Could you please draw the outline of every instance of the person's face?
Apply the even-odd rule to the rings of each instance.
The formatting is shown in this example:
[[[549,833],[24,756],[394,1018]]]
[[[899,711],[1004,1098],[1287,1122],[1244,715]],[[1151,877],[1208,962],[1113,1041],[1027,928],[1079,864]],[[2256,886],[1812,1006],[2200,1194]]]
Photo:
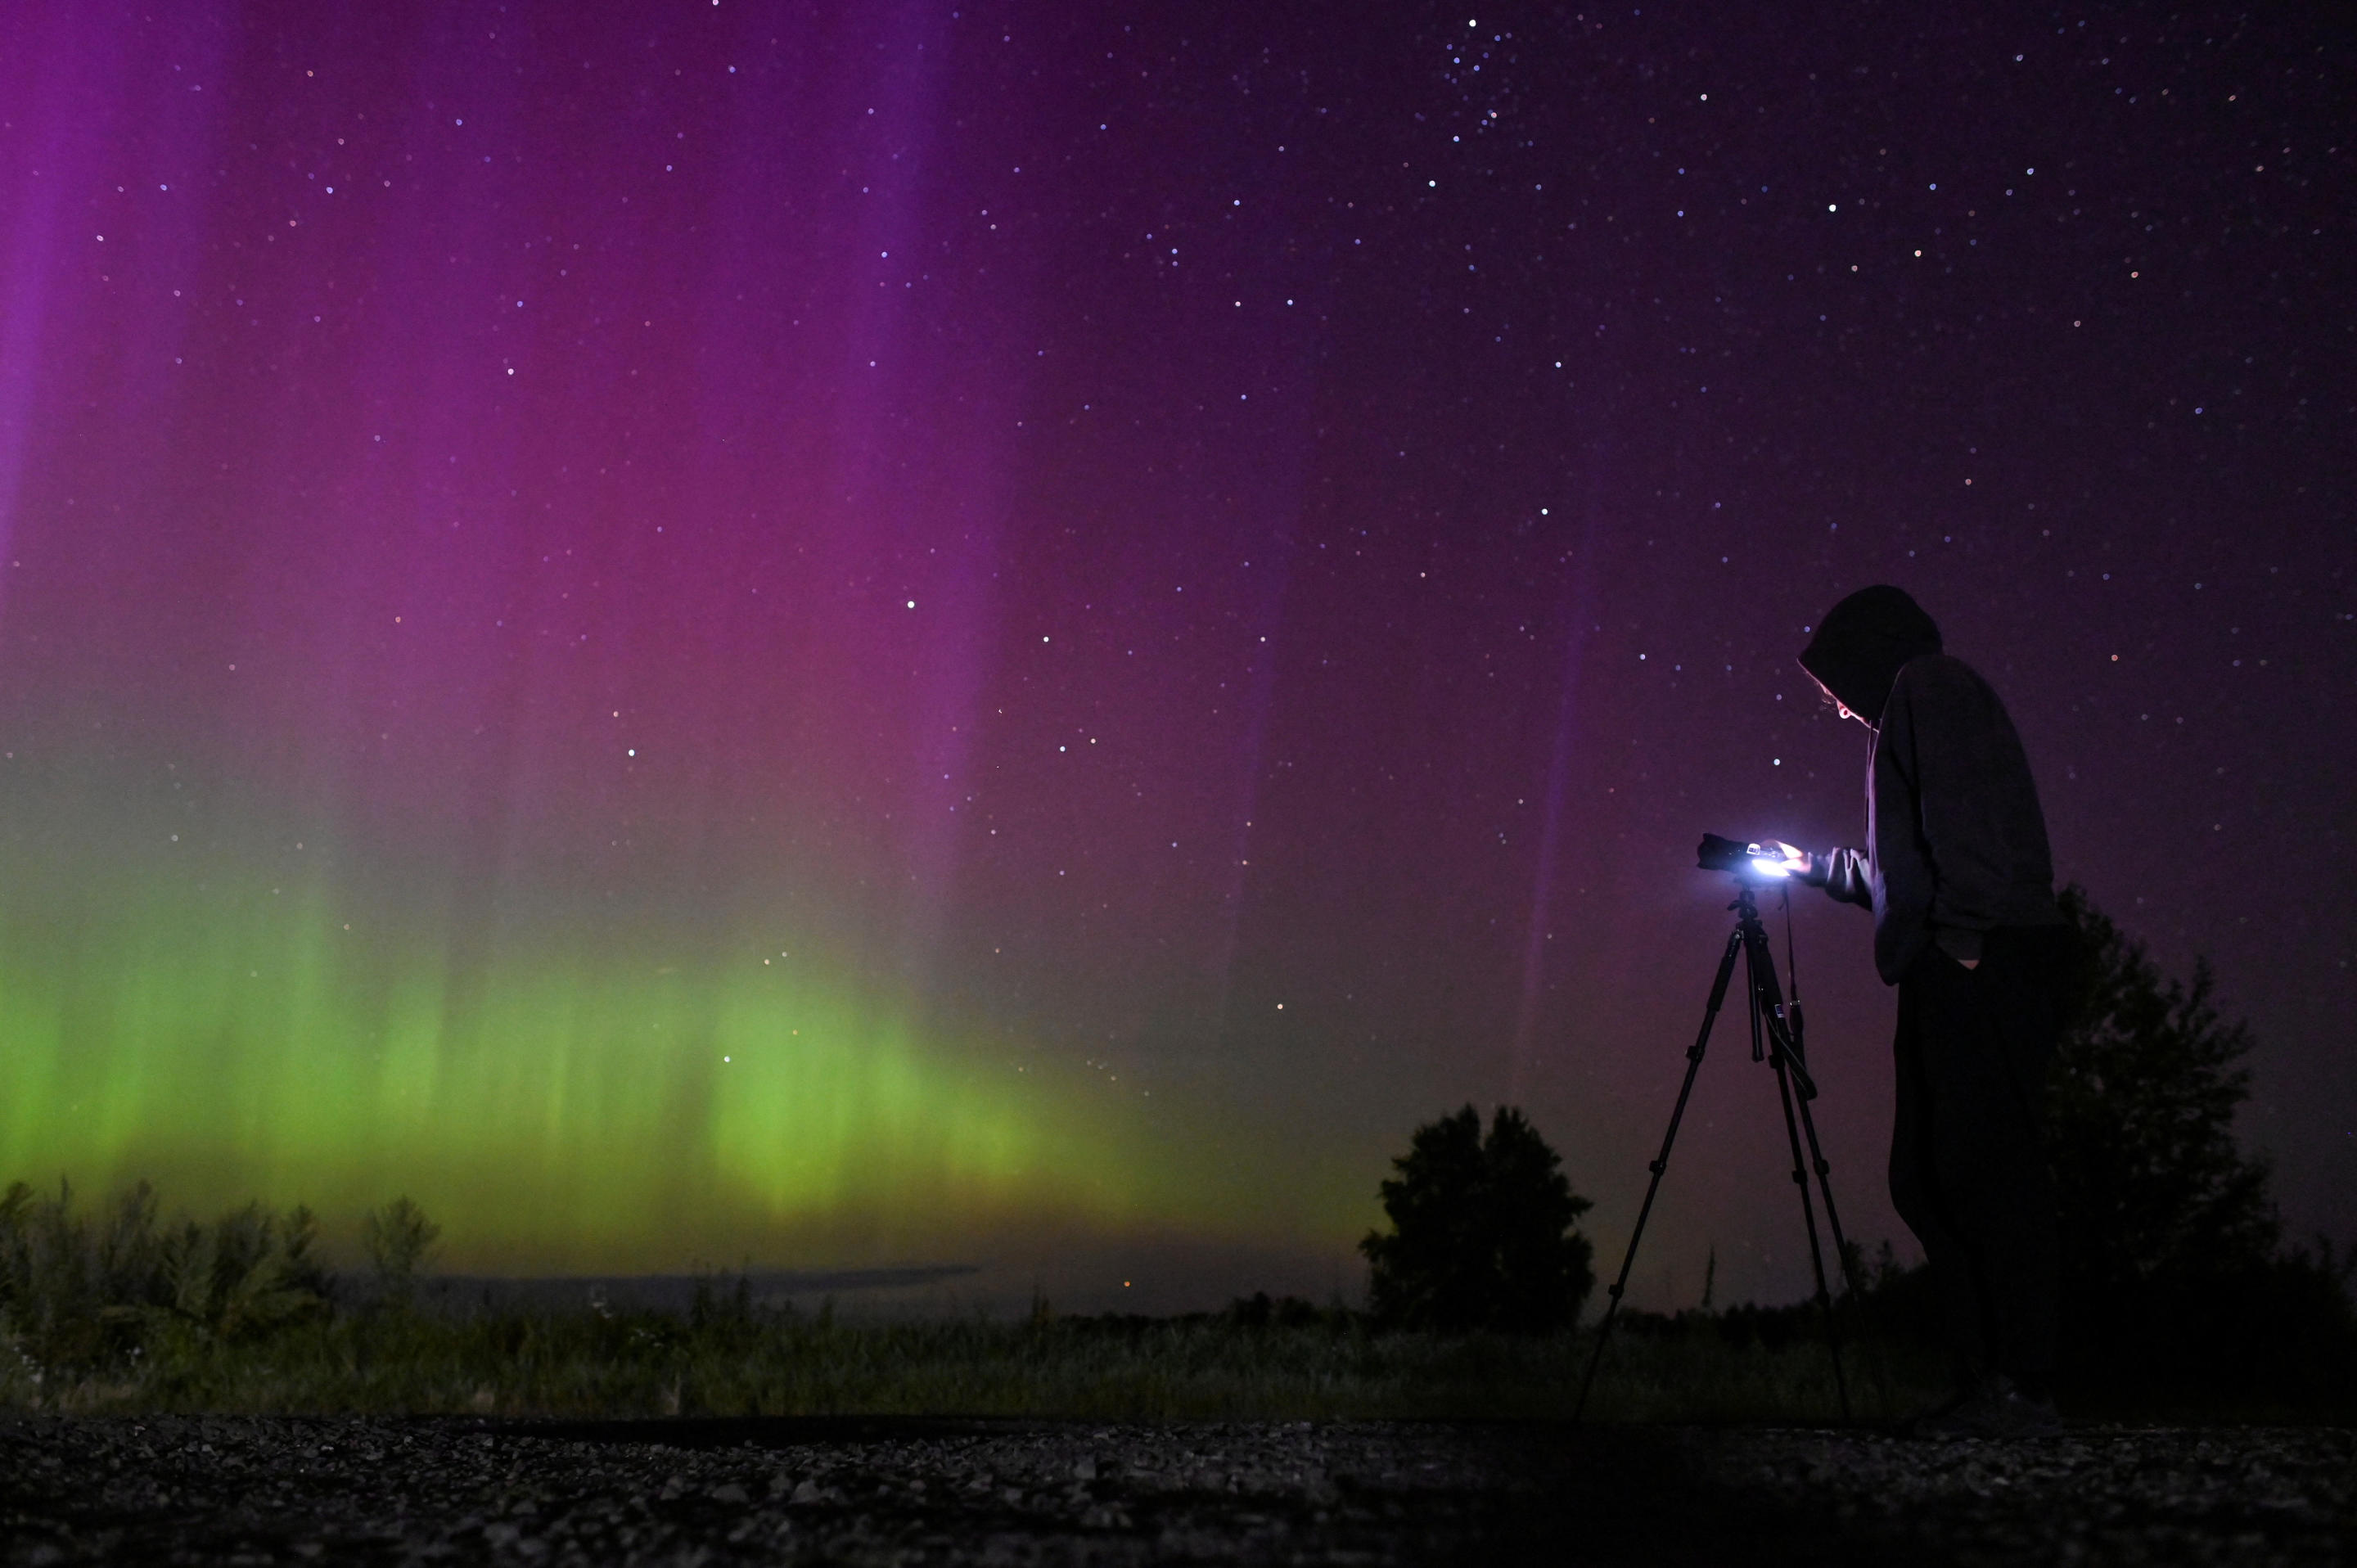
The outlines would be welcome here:
[[[1812,679],[1824,697],[1835,709],[1839,717],[1856,721],[1871,729],[1871,725],[1859,714],[1847,708],[1824,683],[1812,675]]]

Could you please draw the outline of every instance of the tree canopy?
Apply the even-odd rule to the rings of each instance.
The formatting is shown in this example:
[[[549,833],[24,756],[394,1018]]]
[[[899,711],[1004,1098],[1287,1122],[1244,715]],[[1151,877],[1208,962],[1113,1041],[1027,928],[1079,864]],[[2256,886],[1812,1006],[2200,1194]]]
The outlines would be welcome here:
[[[1544,1332],[1572,1325],[1594,1283],[1591,1244],[1571,1228],[1592,1205],[1573,1192],[1558,1156],[1518,1110],[1498,1107],[1485,1137],[1479,1113],[1470,1105],[1415,1130],[1408,1153],[1392,1162],[1397,1174],[1380,1187],[1391,1233],[1371,1231],[1360,1244],[1371,1265],[1371,1306],[1378,1320],[1398,1326],[1459,1331],[1484,1328],[1511,1332]]]
[[[2248,1028],[2218,1014],[2209,966],[2197,961],[2189,982],[2164,975],[2147,951],[2072,886],[2061,894],[2064,911],[2083,940],[2075,1016],[2061,1037],[2050,1082],[2050,1151],[2057,1183],[2066,1363],[2087,1388],[2106,1388],[2129,1403],[2199,1388],[2261,1410],[2346,1407],[2357,1389],[2357,1322],[2346,1289],[2348,1263],[2327,1243],[2284,1249],[2266,1159],[2244,1151],[2234,1139],[2234,1117],[2249,1093]]]
[[[2207,962],[2197,961],[2190,983],[2163,976],[2142,943],[2129,939],[2074,886],[2061,894],[2066,914],[2082,936],[2083,953],[2075,1018],[2061,1042],[2050,1082],[2050,1128],[2066,1270],[2079,1289],[2104,1295],[2166,1277],[2241,1273],[2263,1266],[2276,1253],[2280,1230],[2268,1193],[2269,1167],[2237,1145],[2233,1118],[2249,1091],[2249,1073],[2241,1064],[2252,1043],[2245,1025],[2222,1019],[2212,1004],[2213,978]]]

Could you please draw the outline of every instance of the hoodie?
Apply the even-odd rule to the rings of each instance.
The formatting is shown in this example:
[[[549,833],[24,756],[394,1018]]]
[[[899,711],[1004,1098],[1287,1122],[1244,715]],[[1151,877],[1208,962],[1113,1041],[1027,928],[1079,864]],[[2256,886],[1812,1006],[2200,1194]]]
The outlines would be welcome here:
[[[1899,670],[1912,658],[1942,652],[1943,644],[1936,624],[1906,592],[1892,585],[1874,585],[1851,594],[1827,612],[1810,644],[1800,656],[1801,665],[1846,708],[1872,725],[1878,725]]]
[[[1977,959],[1986,932],[2003,927],[2060,924],[2044,819],[2018,735],[1993,689],[1970,666],[1943,651],[1936,625],[1903,590],[1879,585],[1853,594],[1829,611],[1800,661],[1848,710],[1867,719],[1872,731],[1867,770],[1867,848],[1831,850],[1819,861],[1831,896],[1872,908],[1877,967],[1885,982],[1895,985],[1931,944],[1957,960]]]

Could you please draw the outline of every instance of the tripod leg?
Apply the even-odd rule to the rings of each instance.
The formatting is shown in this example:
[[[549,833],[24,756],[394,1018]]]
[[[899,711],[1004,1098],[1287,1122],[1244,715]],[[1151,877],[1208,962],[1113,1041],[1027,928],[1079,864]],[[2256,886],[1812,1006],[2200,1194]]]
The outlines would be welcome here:
[[[1829,1181],[1830,1165],[1822,1154],[1813,1115],[1807,1101],[1803,1100],[1798,1105],[1799,1119],[1820,1190],[1846,1289],[1854,1301],[1863,1301],[1863,1296],[1854,1261],[1839,1222]]]
[[[1824,1272],[1809,1187],[1809,1170],[1813,1169],[1836,1250],[1837,1262],[1853,1300],[1857,1298],[1857,1283],[1845,1236],[1840,1228],[1829,1182],[1829,1165],[1822,1154],[1809,1102],[1817,1093],[1799,1038],[1797,1015],[1788,1020],[1766,930],[1753,918],[1738,924],[1745,941],[1748,977],[1753,993],[1752,1026],[1755,1038],[1765,1033],[1769,1042],[1768,1053],[1775,1069],[1793,1164],[1792,1177],[1800,1190],[1819,1302],[1825,1312],[1828,1340],[1844,1420],[1851,1418],[1836,1317]],[[1805,1130],[1808,1159],[1803,1157],[1802,1134]]]
[[[1651,1163],[1649,1186],[1616,1279],[1609,1288],[1608,1304],[1575,1408],[1574,1422],[1580,1421],[1618,1312],[1636,1252],[1658,1191],[1715,1023],[1723,1004],[1744,935],[1740,927],[1730,934],[1719,963],[1697,1036],[1686,1055],[1687,1063],[1682,1085],[1657,1156]]]
[[[1786,1071],[1784,1058],[1780,1053],[1773,1059],[1793,1164],[1792,1177],[1800,1195],[1808,1238],[1817,1299],[1825,1316],[1827,1337],[1843,1422],[1853,1420],[1841,1350],[1838,1325],[1823,1263],[1822,1252],[1794,1107],[1795,1097]]]
[[[1804,1098],[1797,1105],[1800,1124],[1807,1144],[1848,1297],[1856,1312],[1866,1303],[1855,1257],[1842,1229],[1830,1184],[1830,1164],[1823,1155],[1810,1105]],[[1876,1338],[1862,1315],[1858,1319],[1865,1340],[1867,1370],[1885,1416],[1889,1414],[1892,1401],[1887,1349]]]

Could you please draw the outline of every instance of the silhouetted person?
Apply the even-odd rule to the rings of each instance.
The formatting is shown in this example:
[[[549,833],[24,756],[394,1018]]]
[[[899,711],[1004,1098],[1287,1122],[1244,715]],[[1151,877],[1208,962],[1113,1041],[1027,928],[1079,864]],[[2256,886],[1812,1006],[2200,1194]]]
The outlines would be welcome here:
[[[1885,983],[1898,986],[1897,1106],[1889,1174],[1894,1205],[1922,1244],[1964,1369],[1958,1402],[1926,1423],[1931,1430],[1995,1434],[2051,1430],[2058,1263],[2053,1187],[2042,1142],[2044,1081],[2061,1028],[2062,983],[2074,940],[2057,907],[2043,815],[2018,734],[1993,689],[1967,663],[1943,653],[1936,624],[1904,591],[1882,585],[1850,594],[1826,614],[1800,660],[1842,711],[1868,727],[1867,847],[1804,854],[1785,845],[1804,879],[1874,913],[1876,964]]]

